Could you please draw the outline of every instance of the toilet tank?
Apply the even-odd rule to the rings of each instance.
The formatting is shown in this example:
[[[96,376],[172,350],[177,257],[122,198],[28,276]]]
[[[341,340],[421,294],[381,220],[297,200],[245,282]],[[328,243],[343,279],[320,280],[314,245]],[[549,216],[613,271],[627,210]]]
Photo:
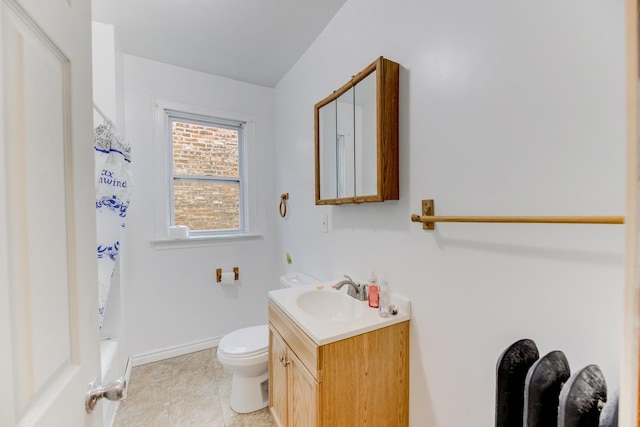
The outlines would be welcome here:
[[[316,279],[303,273],[294,272],[290,272],[280,277],[280,283],[282,288],[290,288],[296,286],[309,285],[320,282]]]

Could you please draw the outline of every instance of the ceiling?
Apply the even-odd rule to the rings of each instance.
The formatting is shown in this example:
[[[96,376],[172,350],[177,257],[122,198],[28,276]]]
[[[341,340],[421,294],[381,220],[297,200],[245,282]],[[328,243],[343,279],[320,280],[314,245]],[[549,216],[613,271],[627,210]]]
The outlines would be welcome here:
[[[302,55],[347,0],[92,0],[93,20],[114,25],[124,53],[263,86],[274,87]]]

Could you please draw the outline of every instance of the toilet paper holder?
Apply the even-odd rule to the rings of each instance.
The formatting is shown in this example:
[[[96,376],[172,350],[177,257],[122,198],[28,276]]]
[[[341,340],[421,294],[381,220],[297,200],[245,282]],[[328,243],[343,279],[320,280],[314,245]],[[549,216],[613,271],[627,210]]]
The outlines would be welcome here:
[[[216,282],[221,282],[222,278],[222,270],[221,268],[217,268],[216,271]],[[234,276],[234,280],[239,280],[239,267],[233,267]]]

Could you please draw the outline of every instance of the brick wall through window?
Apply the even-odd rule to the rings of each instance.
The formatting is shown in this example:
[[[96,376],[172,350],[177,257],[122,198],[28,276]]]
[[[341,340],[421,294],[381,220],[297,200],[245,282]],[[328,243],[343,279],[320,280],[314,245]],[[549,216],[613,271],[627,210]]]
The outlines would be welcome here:
[[[236,130],[177,121],[173,121],[172,126],[173,162],[173,176],[224,177],[239,178],[239,132]],[[174,184],[174,225],[186,225],[192,230],[227,230],[240,228],[240,192],[239,183],[234,181],[176,180]]]

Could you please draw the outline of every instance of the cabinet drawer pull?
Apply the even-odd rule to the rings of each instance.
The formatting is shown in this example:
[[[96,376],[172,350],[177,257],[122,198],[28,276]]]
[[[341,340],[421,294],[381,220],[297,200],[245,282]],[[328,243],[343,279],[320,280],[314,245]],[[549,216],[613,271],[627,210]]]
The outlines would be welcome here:
[[[285,367],[290,363],[284,356],[280,356],[279,359],[280,363]]]

